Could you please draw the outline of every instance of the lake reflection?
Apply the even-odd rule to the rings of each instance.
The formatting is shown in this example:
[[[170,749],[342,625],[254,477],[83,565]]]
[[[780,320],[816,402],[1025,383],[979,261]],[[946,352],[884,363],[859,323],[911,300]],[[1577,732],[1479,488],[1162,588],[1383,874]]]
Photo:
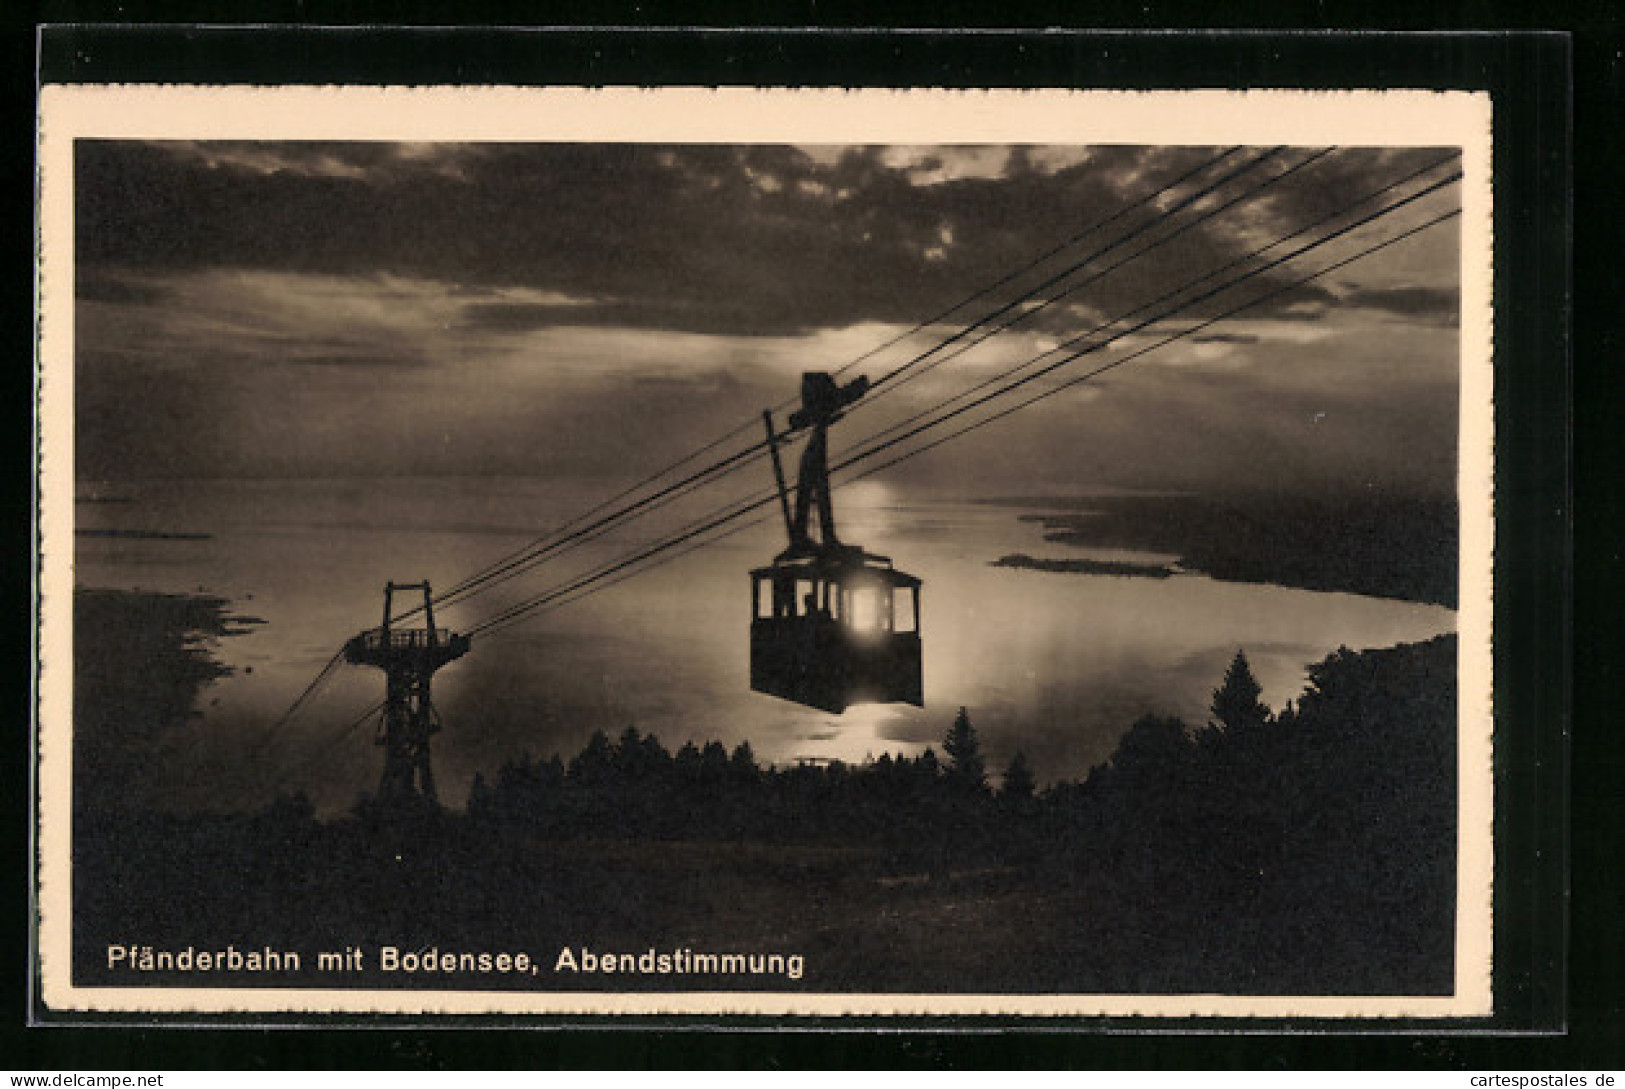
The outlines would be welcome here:
[[[475,642],[473,653],[438,674],[435,694],[447,727],[435,743],[442,800],[460,806],[475,771],[489,775],[514,755],[573,754],[594,729],[653,731],[673,750],[685,740],[749,741],[761,761],[847,760],[938,746],[958,706],[968,706],[994,770],[1022,748],[1043,780],[1077,777],[1109,756],[1122,730],[1146,712],[1170,713],[1198,724],[1231,656],[1245,648],[1272,707],[1299,695],[1306,666],[1343,644],[1356,649],[1420,640],[1455,628],[1455,612],[1444,607],[1213,580],[1188,573],[1165,579],[1041,572],[989,566],[1003,554],[1166,563],[1175,557],[1110,549],[1092,552],[1044,542],[1042,525],[1021,521],[1019,509],[962,502],[899,502],[882,483],[864,482],[839,492],[842,537],[884,554],[923,579],[926,708],[861,706],[837,717],[748,691],[748,571],[779,551],[783,530],[771,520],[610,589]],[[205,481],[102,485],[95,494],[126,501],[78,504],[80,527],[211,534],[207,540],[82,538],[76,543],[77,580],[81,585],[216,594],[267,623],[249,635],[221,641],[217,655],[238,671],[204,692],[197,726],[167,740],[154,766],[155,795],[185,807],[205,781],[239,783],[243,805],[260,805],[277,786],[304,789],[329,813],[375,786],[381,758],[365,728],[332,739],[383,693],[380,675],[352,667],[250,759],[266,730],[348,636],[378,622],[383,582],[427,579],[444,589],[615,488],[578,494],[541,479],[480,479],[359,481]],[[444,613],[440,622],[459,629],[677,525],[689,512],[674,508]]]

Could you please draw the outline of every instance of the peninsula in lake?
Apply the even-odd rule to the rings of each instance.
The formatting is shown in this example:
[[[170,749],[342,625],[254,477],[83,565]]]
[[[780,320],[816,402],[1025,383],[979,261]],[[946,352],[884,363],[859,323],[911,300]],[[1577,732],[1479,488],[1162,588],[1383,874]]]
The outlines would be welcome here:
[[[1134,577],[1167,578],[1176,573],[1169,565],[1085,559],[1059,559],[1037,558],[1021,553],[1005,555],[995,562],[991,566],[1050,572],[1098,575],[1114,577]]]
[[[1046,541],[1081,548],[1129,549],[1176,555],[1179,567],[1228,582],[1269,583],[1309,590],[1345,593],[1457,607],[1458,508],[1453,496],[1375,494],[1352,490],[1318,495],[1229,494],[1221,496],[1170,494],[1059,498],[1001,498],[987,502],[1036,511],[1021,517],[1044,526]],[[1156,575],[1150,570],[1104,570],[1124,566],[1115,562],[1031,560],[1023,556],[1005,556],[998,565],[1093,574]]]

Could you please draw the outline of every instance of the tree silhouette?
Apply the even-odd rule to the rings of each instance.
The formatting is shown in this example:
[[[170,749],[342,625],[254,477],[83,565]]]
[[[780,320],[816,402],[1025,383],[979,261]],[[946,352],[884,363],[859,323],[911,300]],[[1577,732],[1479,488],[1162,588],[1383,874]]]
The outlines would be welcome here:
[[[923,782],[928,784],[936,782],[941,772],[940,762],[933,749],[929,747],[913,762],[913,772]],[[908,765],[906,758],[899,756],[898,765],[907,769]]]
[[[477,772],[471,785],[467,802],[467,811],[470,817],[477,819],[484,819],[490,815],[493,805],[493,792],[487,783],[482,773]]]
[[[742,784],[753,784],[759,780],[761,772],[756,762],[753,751],[748,741],[742,741],[735,749],[729,761],[729,773],[735,782]]]
[[[966,708],[961,707],[944,741],[944,751],[949,759],[947,778],[957,788],[972,792],[985,791],[987,787],[985,766],[976,732],[970,721]]]
[[[569,763],[569,778],[575,783],[585,785],[597,785],[609,781],[614,770],[615,748],[601,728],[592,734],[586,747]]]
[[[702,778],[709,784],[719,783],[725,775],[728,764],[728,754],[726,748],[718,741],[714,739],[706,742],[701,752]]]
[[[639,777],[643,769],[642,736],[634,725],[628,725],[614,746],[611,760],[618,778],[624,782]]]
[[[1138,788],[1143,783],[1160,782],[1172,775],[1190,753],[1191,747],[1184,723],[1176,717],[1153,715],[1144,715],[1134,722],[1121,738],[1110,764],[1112,774]]]
[[[1034,775],[1024,753],[1018,750],[1012,757],[1004,774],[1000,795],[1010,799],[1027,799],[1033,796],[1036,786]]]
[[[1260,700],[1261,687],[1253,675],[1244,653],[1239,649],[1227,671],[1221,686],[1213,692],[1211,710],[1219,725],[1228,730],[1244,730],[1261,726],[1270,718],[1270,708]]]

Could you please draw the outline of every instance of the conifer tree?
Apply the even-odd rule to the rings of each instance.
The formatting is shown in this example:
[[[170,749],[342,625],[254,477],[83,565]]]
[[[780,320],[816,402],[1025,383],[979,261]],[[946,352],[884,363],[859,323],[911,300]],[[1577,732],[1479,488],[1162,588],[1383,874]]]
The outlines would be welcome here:
[[[730,773],[736,781],[743,783],[755,783],[760,777],[760,769],[755,759],[753,750],[747,739],[741,742],[735,749],[729,761]]]
[[[1024,799],[1031,798],[1035,791],[1036,785],[1032,771],[1023,752],[1018,750],[1012,757],[1004,774],[1001,790],[1002,796],[1011,799]]]
[[[597,729],[591,736],[587,744],[579,754],[570,761],[568,777],[578,785],[587,786],[603,785],[609,778],[614,766],[615,749],[602,729]]]
[[[986,769],[975,730],[969,719],[967,709],[961,706],[944,741],[944,750],[949,759],[948,778],[955,786],[966,790],[979,792],[986,790]]]
[[[725,779],[729,765],[728,751],[719,740],[712,739],[704,745],[700,755],[699,776],[701,782],[713,787],[719,784]]]
[[[470,817],[478,819],[489,816],[493,806],[493,792],[484,778],[483,774],[476,772],[471,786],[467,803],[467,812]]]
[[[1238,649],[1220,687],[1213,692],[1211,710],[1218,725],[1228,730],[1243,730],[1263,725],[1270,717],[1270,708],[1260,700],[1261,687],[1253,675],[1244,653]]]

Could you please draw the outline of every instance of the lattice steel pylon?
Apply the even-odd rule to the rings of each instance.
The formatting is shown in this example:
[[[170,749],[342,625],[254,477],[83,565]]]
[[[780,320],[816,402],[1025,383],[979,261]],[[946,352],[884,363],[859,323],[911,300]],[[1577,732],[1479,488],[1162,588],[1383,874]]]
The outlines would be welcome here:
[[[439,668],[469,652],[471,637],[435,628],[430,583],[386,583],[382,625],[357,634],[344,645],[346,661],[382,669],[386,677],[386,695],[376,741],[386,752],[378,793],[379,801],[393,802],[420,797],[434,803],[437,799],[430,757],[430,739],[441,727],[431,697],[432,676]],[[393,625],[393,597],[396,590],[422,590],[424,628],[401,628]]]

